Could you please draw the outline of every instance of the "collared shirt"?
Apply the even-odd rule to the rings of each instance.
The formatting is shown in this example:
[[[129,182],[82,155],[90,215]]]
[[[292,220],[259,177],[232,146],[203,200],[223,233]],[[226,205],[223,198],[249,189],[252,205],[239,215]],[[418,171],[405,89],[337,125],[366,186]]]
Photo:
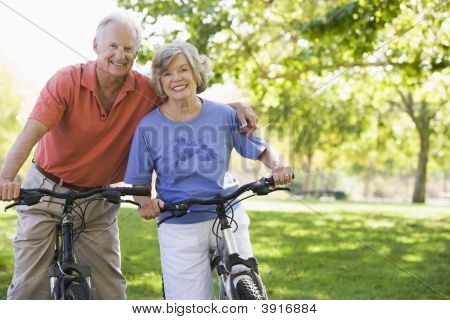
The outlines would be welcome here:
[[[39,142],[34,157],[38,165],[67,182],[82,187],[90,187],[101,186],[123,181],[131,142],[134,131],[143,116],[153,110],[156,104],[160,102],[147,77],[133,70],[129,72],[113,104],[109,114],[106,113],[97,95],[96,61],[67,67],[58,72],[46,83],[29,118],[38,120],[48,127],[49,131]]]

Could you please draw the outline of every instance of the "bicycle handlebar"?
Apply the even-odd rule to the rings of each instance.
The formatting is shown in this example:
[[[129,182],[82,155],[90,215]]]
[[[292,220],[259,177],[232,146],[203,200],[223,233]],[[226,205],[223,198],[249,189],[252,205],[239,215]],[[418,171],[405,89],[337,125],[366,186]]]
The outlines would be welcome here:
[[[233,192],[228,195],[222,196],[218,196],[212,199],[205,200],[195,199],[190,199],[178,202],[172,203],[166,203],[161,211],[162,212],[172,212],[172,215],[164,218],[159,221],[158,226],[162,223],[171,218],[180,217],[184,215],[188,212],[189,207],[196,205],[206,205],[217,204],[215,205],[223,204],[228,201],[235,199],[244,193],[248,191],[252,191],[255,195],[267,195],[267,194],[275,191],[282,190],[290,191],[290,188],[286,187],[276,187],[273,177],[266,178],[264,177],[257,181],[249,183],[242,186]],[[294,175],[291,177],[294,178]]]
[[[101,194],[102,197],[111,202],[119,204],[121,196],[131,195],[134,196],[150,196],[150,189],[142,188],[117,187],[117,188],[106,187],[104,188],[97,188],[84,192],[78,192],[70,191],[61,193],[52,191],[53,190],[39,188],[35,189],[20,189],[20,194],[17,202],[5,207],[5,211],[10,208],[17,205],[32,205],[36,204],[45,196],[49,196],[61,199],[68,199],[73,200],[87,198],[96,194]]]

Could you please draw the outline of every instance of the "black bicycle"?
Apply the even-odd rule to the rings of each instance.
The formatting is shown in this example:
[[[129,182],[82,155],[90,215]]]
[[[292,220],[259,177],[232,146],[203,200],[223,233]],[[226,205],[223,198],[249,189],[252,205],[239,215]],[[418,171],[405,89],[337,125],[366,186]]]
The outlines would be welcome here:
[[[259,273],[257,261],[255,257],[244,259],[240,257],[231,225],[236,223],[233,219],[233,206],[246,199],[258,195],[266,195],[272,192],[280,190],[284,190],[291,191],[286,187],[276,187],[273,178],[269,178],[262,178],[258,181],[246,184],[242,186],[232,193],[225,196],[221,196],[208,200],[191,199],[170,204],[166,203],[162,212],[172,212],[172,214],[162,219],[158,222],[158,226],[169,219],[181,217],[189,213],[189,208],[194,205],[216,205],[217,218],[213,228],[213,231],[217,238],[217,253],[211,260],[211,268],[216,270],[219,281],[219,298],[222,300],[268,300],[267,293]],[[226,251],[220,253],[219,246],[219,240],[223,237]],[[251,190],[253,194],[234,202],[241,194]],[[221,228],[222,236],[221,238],[217,229]],[[231,211],[231,216],[227,215],[227,211]]]
[[[77,261],[75,246],[76,241],[85,228],[85,210],[89,203],[96,200],[105,199],[110,202],[117,204],[126,202],[139,206],[137,202],[130,200],[123,200],[121,197],[129,195],[134,196],[150,196],[150,190],[145,188],[96,188],[85,192],[76,192],[72,191],[61,193],[46,189],[21,189],[18,201],[5,207],[5,211],[10,208],[17,205],[32,205],[42,202],[56,202],[52,198],[64,199],[64,202],[57,202],[61,204],[62,208],[62,213],[60,221],[56,226],[56,237],[54,261],[49,268],[48,273],[50,284],[51,300],[88,300],[92,299],[91,280],[91,272],[89,266],[82,266]],[[80,217],[81,222],[79,226],[75,227],[73,221],[74,213]],[[81,205],[86,204],[83,211]],[[75,201],[80,199],[84,199],[84,201]]]

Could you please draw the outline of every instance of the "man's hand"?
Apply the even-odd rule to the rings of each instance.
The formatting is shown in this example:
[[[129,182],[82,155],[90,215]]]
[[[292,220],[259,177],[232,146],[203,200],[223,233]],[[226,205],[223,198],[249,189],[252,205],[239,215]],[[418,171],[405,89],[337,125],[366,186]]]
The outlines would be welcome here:
[[[32,149],[46,132],[48,132],[47,126],[37,120],[29,119],[21,133],[20,133],[8,154],[4,163],[0,171],[0,200],[7,201],[14,200],[19,197],[20,189],[19,184],[14,183],[14,179],[22,166],[30,154]]]
[[[234,103],[230,103],[230,105],[236,109],[239,120],[241,124],[240,127],[240,132],[245,133],[248,138],[257,128],[257,123],[259,119],[259,118],[253,110],[249,105],[243,102],[236,102]]]
[[[20,192],[20,188],[19,184],[16,183],[10,179],[2,178],[0,178],[0,200],[5,201],[9,201],[18,199]]]

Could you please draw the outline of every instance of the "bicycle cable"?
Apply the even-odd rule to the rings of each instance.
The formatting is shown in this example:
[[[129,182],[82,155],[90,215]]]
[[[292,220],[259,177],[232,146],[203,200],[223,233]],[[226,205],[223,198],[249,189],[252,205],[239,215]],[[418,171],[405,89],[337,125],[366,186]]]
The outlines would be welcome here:
[[[74,202],[75,208],[73,208],[72,208],[71,212],[73,212],[79,217],[81,222],[79,227],[78,225],[78,227],[74,229],[74,235],[76,235],[82,233],[85,228],[85,224],[84,217],[85,214],[82,209],[81,206]],[[57,204],[61,206],[61,207],[65,207],[63,202],[47,200],[43,199],[42,202],[53,204]],[[52,214],[51,215],[59,219],[59,223],[61,223],[64,216],[59,216]],[[75,209],[76,208],[78,209],[83,213],[81,213]],[[75,243],[76,239],[74,239]]]
[[[78,213],[80,212],[76,212],[81,222],[79,226],[75,229],[74,230],[74,243],[76,242],[83,231],[85,230],[86,226],[85,218],[87,210],[89,205],[93,203],[94,201],[105,200],[105,198],[101,197],[97,197],[95,198],[90,198],[79,202],[79,203],[75,202],[74,204],[76,204],[77,208],[79,208],[81,212],[81,214]],[[81,206],[85,204],[86,203],[84,210]],[[76,234],[76,239],[75,237]]]
[[[235,213],[234,212],[234,206],[247,199],[256,196],[256,194],[252,194],[250,195],[245,197],[241,199],[234,199],[226,202],[225,210],[227,213],[231,210],[231,215],[227,215],[230,220],[230,225],[235,225],[235,230],[234,228],[233,233],[237,231],[239,227],[238,223],[237,222],[234,218]],[[222,266],[225,268],[226,272],[231,272],[231,271],[227,269],[226,262],[227,261],[223,261],[223,257],[220,246],[219,241],[222,237],[219,234],[220,223],[219,222],[219,217],[217,217],[214,222],[212,228],[212,232],[213,234],[216,238],[216,243],[217,253],[219,257],[222,262]]]
[[[226,270],[228,273],[229,271],[226,267],[226,263],[223,263],[226,261],[223,261],[223,257],[220,246],[219,241],[219,240],[223,238],[219,235],[219,230],[220,226],[219,217],[217,217],[214,222],[212,228],[212,232],[213,234],[216,238],[216,243],[217,253],[221,261],[223,262],[222,265]],[[231,219],[230,220],[230,225],[235,224],[236,228],[237,229],[233,230],[233,234],[238,228],[238,225],[236,220],[234,218],[234,212],[233,203],[226,202],[227,206],[226,207],[225,206],[227,214],[231,210],[231,214],[226,216]]]
[[[75,201],[74,203],[74,207],[72,208],[72,212],[73,212],[77,215],[80,220],[80,224],[75,228],[73,230],[73,237],[74,235],[73,243],[75,243],[79,238],[79,237],[86,227],[85,217],[87,209],[87,206],[83,209],[81,205],[85,203],[85,201],[79,202],[79,203]],[[89,199],[92,200],[94,199]]]
[[[234,199],[238,201],[235,202],[230,204],[233,206],[234,206],[239,203],[249,198],[256,196],[258,194],[252,194],[250,195],[245,197],[241,199]],[[232,199],[231,201],[233,201]]]

